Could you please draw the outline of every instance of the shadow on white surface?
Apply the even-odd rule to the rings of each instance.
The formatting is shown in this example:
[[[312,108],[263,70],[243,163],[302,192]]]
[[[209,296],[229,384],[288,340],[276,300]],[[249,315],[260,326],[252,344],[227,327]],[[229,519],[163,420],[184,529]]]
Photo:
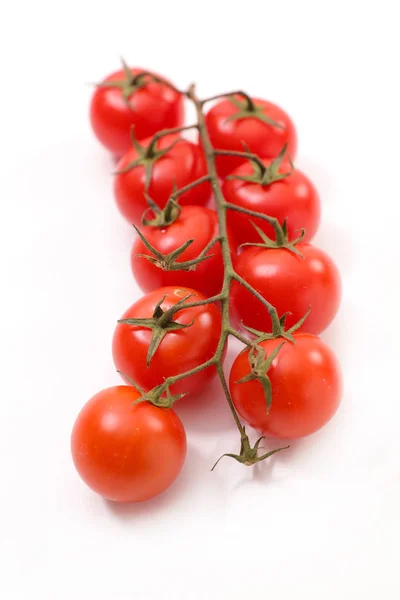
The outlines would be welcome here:
[[[265,486],[270,486],[275,482],[280,482],[293,477],[293,473],[298,469],[306,455],[311,452],[315,442],[311,437],[295,440],[290,440],[269,438],[262,442],[260,454],[279,448],[289,447],[256,464],[251,467],[251,477],[241,477],[239,481],[232,487],[231,492],[235,492],[247,487],[251,487],[255,484]]]
[[[253,479],[263,481],[271,475],[274,468],[283,465],[291,465],[298,460],[302,453],[307,450],[309,444],[307,444],[307,438],[294,440],[284,439],[268,438],[261,443],[261,450],[258,455],[280,448],[284,448],[283,450],[260,462],[254,465],[253,475]]]
[[[169,511],[171,507],[177,504],[185,504],[185,500],[191,496],[196,485],[201,485],[200,476],[204,471],[204,458],[190,443],[187,448],[187,454],[184,466],[177,480],[164,492],[158,496],[150,500],[138,503],[121,503],[104,500],[107,509],[117,518],[125,521],[130,521],[155,514],[159,517],[163,510]]]

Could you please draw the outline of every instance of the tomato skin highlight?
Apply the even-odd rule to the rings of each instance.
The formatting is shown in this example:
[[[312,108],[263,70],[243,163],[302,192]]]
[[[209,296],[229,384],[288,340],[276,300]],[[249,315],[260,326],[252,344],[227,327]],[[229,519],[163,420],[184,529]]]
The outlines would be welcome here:
[[[147,391],[162,383],[165,378],[185,372],[212,358],[218,345],[222,325],[221,314],[214,303],[202,306],[180,310],[175,316],[174,320],[183,324],[193,323],[190,327],[176,331],[169,331],[161,342],[148,367],[146,363],[148,350],[151,339],[151,330],[120,323],[116,327],[113,338],[112,351],[115,365],[117,370],[129,376],[134,382]],[[148,318],[152,317],[156,304],[165,296],[161,309],[166,310],[188,295],[193,294],[187,302],[195,302],[206,298],[201,293],[186,287],[169,286],[154,290],[134,303],[121,318]],[[177,382],[171,388],[171,393],[176,394],[186,392],[191,393],[200,392],[203,388],[216,374],[215,366],[211,366],[194,375]]]
[[[214,105],[207,113],[205,117],[207,127],[211,141],[215,149],[245,151],[244,143],[249,150],[263,158],[273,158],[277,156],[284,146],[288,143],[288,152],[293,161],[296,154],[297,146],[297,134],[293,123],[289,116],[278,106],[268,101],[252,98],[256,105],[263,107],[263,113],[284,127],[279,128],[251,117],[229,121],[227,119],[238,112],[238,108],[228,99],[223,100]],[[216,156],[216,162],[217,170],[220,177],[225,177],[244,162],[242,158],[227,156]]]
[[[338,269],[327,253],[311,244],[300,243],[295,246],[304,257],[303,259],[287,249],[272,249],[253,247],[246,247],[235,262],[235,270],[266,299],[276,308],[279,316],[289,311],[286,321],[286,328],[290,328],[302,318],[311,306],[311,311],[299,331],[318,334],[325,330],[334,318],[339,308],[341,299],[341,281]],[[234,280],[231,290],[232,317],[237,327],[243,320],[243,324],[262,331],[271,332],[271,319],[267,310],[256,297]]]
[[[74,464],[80,476],[91,489],[105,498],[117,502],[140,502],[158,495],[168,488],[180,473],[186,454],[186,434],[180,419],[172,409],[159,408],[147,402],[133,404],[141,396],[136,389],[130,386],[114,386],[101,391],[89,400],[79,414],[74,425],[71,438],[71,448]]]
[[[281,225],[287,220],[289,240],[293,240],[299,237],[301,229],[305,229],[304,241],[308,242],[313,238],[319,227],[321,210],[318,192],[308,177],[295,168],[291,175],[283,179],[264,186],[258,183],[229,179],[224,182],[222,190],[226,201],[239,207],[258,212],[268,216],[277,218]],[[248,216],[234,210],[227,210],[227,221],[239,245],[248,242],[261,242],[260,238],[252,223],[253,222],[271,238],[275,240],[275,234],[272,225],[261,219]],[[231,175],[246,176],[252,175],[253,168],[250,162],[246,162],[234,171]],[[283,161],[279,169],[279,173],[290,172],[291,167],[287,161]],[[271,164],[271,159],[263,159],[263,163],[267,166]]]
[[[160,208],[164,208],[174,189],[174,184],[179,189],[206,175],[207,169],[203,152],[198,144],[189,141],[174,134],[163,136],[156,144],[156,148],[160,150],[167,148],[176,140],[181,140],[168,153],[154,162],[148,194]],[[141,225],[143,213],[149,208],[145,195],[145,166],[138,166],[124,173],[117,173],[139,157],[133,146],[123,157],[117,165],[114,181],[114,196],[118,207],[122,215],[132,224]],[[193,188],[179,197],[179,205],[205,205],[209,199],[211,194],[210,183],[206,182]],[[149,144],[151,138],[142,141],[145,146]]]
[[[224,269],[222,254],[220,244],[216,243],[207,254],[212,256],[196,266],[195,270],[188,271],[180,270],[163,270],[144,258],[136,256],[139,254],[152,255],[138,236],[134,242],[131,254],[131,268],[136,281],[144,292],[149,292],[159,287],[171,285],[180,285],[196,289],[208,297],[218,294],[222,288]],[[141,232],[154,248],[165,255],[175,250],[190,239],[195,239],[179,258],[177,262],[187,261],[198,257],[210,241],[218,235],[219,228],[218,219],[216,212],[206,207],[194,206],[183,206],[180,215],[174,223],[166,227],[142,226]]]
[[[256,380],[243,383],[236,383],[250,372],[247,349],[239,354],[232,365],[229,386],[234,404],[240,416],[256,430],[267,436],[289,439],[301,438],[311,434],[323,427],[333,416],[339,407],[342,391],[342,378],[339,364],[332,350],[319,338],[310,334],[301,333],[294,336],[296,344],[286,341],[268,371],[272,387],[272,403],[268,413],[266,407],[266,401],[261,383]],[[284,340],[278,338],[259,343],[268,355]]]
[[[134,126],[135,135],[139,140],[152,136],[158,131],[162,129],[182,126],[184,118],[184,111],[183,96],[166,85],[150,82],[143,87],[137,90],[131,95],[130,100],[133,110],[127,105],[122,96],[121,88],[96,87],[91,99],[90,110],[90,119],[93,131],[101,144],[118,157],[122,155],[130,149],[131,145],[130,132],[131,126]],[[119,70],[106,77],[103,81],[123,80],[125,76],[123,70]],[[139,68],[131,68],[133,77],[144,70]]]

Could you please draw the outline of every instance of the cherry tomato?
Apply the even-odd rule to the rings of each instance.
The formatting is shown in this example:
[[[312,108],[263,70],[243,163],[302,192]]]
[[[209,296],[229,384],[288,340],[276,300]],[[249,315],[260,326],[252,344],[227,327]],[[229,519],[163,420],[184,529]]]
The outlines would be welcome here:
[[[222,325],[220,312],[214,303],[192,308],[183,309],[176,313],[173,320],[181,324],[188,325],[192,323],[189,327],[175,331],[168,331],[162,340],[152,359],[147,367],[147,355],[153,332],[147,328],[122,323],[118,324],[114,333],[112,350],[116,368],[145,390],[149,390],[164,382],[165,378],[186,372],[205,362],[214,355],[219,341]],[[159,301],[164,297],[161,307],[164,312],[187,296],[193,294],[186,302],[196,302],[205,298],[202,294],[189,288],[172,286],[157,289],[138,300],[124,314],[122,319],[135,318],[151,318]],[[176,394],[187,392],[200,392],[215,375],[216,369],[212,366],[171,386],[171,393]]]
[[[132,271],[137,282],[143,291],[148,292],[158,287],[175,284],[193,288],[208,296],[213,296],[221,291],[223,282],[224,268],[220,244],[214,244],[207,254],[212,257],[196,265],[195,270],[165,270],[138,255],[144,254],[152,256],[151,252],[147,249],[141,239],[137,237],[132,247],[131,261]],[[180,255],[176,262],[185,262],[197,258],[211,240],[218,235],[218,218],[216,212],[208,208],[197,206],[183,206],[178,218],[171,224],[165,227],[145,226],[141,228],[142,234],[153,247],[164,255],[171,253],[190,239],[195,241]]]
[[[278,219],[281,225],[287,219],[288,232],[290,240],[296,239],[300,234],[299,230],[305,229],[304,241],[310,241],[317,231],[320,220],[320,201],[318,193],[311,181],[300,171],[295,169],[286,178],[275,181],[267,185],[235,179],[226,180],[223,185],[223,194],[226,201],[239,207],[255,211]],[[252,221],[270,237],[274,238],[274,231],[272,225],[261,219],[250,217],[234,210],[227,210],[227,216],[228,222],[239,244],[247,242],[261,242],[259,236],[252,224]],[[231,175],[249,177],[253,172],[253,165],[248,161],[236,169]],[[278,173],[285,173],[290,172],[291,166],[285,159],[279,167]],[[268,167],[272,162],[267,159],[262,162]]]
[[[279,316],[289,311],[286,321],[287,329],[298,322],[306,313],[310,306],[312,310],[299,330],[316,334],[321,333],[331,323],[339,308],[341,296],[341,283],[339,271],[330,257],[322,250],[310,244],[299,243],[294,247],[303,255],[304,259],[285,248],[273,249],[247,246],[237,259],[235,265],[236,272],[242,277],[276,308]],[[242,320],[243,324],[259,330],[271,331],[271,319],[266,309],[254,295],[237,282],[233,282],[231,290],[231,304],[234,318],[238,322]]]
[[[243,111],[234,104],[231,98],[227,98],[214,105],[206,115],[206,123],[211,141],[215,149],[239,151],[244,152],[246,145],[250,152],[254,153],[263,158],[274,158],[287,143],[289,155],[294,159],[297,147],[297,138],[295,128],[289,116],[278,106],[265,100],[253,99],[256,110],[253,117],[250,111],[245,112],[244,118],[231,118]],[[229,156],[220,156],[215,159],[219,176],[224,177],[245,161],[240,158]],[[263,118],[268,118],[279,126],[274,125],[263,122]],[[235,101],[243,102],[239,96],[235,96]]]
[[[95,90],[91,99],[90,112],[91,125],[97,138],[106,148],[117,156],[121,156],[131,148],[130,131],[132,124],[137,138],[142,139],[153,135],[161,129],[181,126],[183,122],[184,112],[182,95],[166,85],[151,81],[151,76],[146,76],[135,83],[134,80],[144,69],[126,67],[126,69],[117,71],[109,75]],[[124,99],[124,89],[127,95]]]
[[[156,144],[156,150],[164,150],[179,140],[165,155],[154,161],[148,193],[151,198],[160,208],[164,208],[175,186],[179,189],[208,174],[203,152],[198,145],[174,134],[161,137]],[[133,146],[122,158],[117,167],[117,173],[114,180],[114,193],[117,204],[122,215],[131,223],[140,225],[143,213],[149,208],[145,195],[145,169],[143,165],[136,166],[126,172],[118,173],[139,157],[137,150]],[[179,205],[198,204],[205,204],[209,199],[211,192],[210,183],[206,182],[193,188],[179,197]],[[143,147],[149,146],[151,139],[141,141]]]
[[[267,373],[272,386],[272,404],[267,412],[265,395],[260,381],[256,380],[241,383],[237,382],[250,373],[249,358],[249,350],[245,350],[238,355],[232,366],[229,385],[232,398],[236,408],[241,417],[257,430],[268,436],[283,438],[299,438],[309,435],[322,427],[333,417],[340,403],[342,386],[340,367],[334,353],[322,340],[315,336],[301,333],[294,335],[295,343],[285,342],[272,364]],[[268,356],[281,343],[282,338],[259,343]]]
[[[139,392],[130,386],[115,386],[101,391],[89,400],[78,416],[73,429],[71,441],[72,456],[79,475],[92,490],[110,500],[121,502],[138,502],[152,498],[167,489],[180,473],[186,454],[186,436],[182,423],[173,410],[157,407],[147,402],[133,404],[140,396]]]

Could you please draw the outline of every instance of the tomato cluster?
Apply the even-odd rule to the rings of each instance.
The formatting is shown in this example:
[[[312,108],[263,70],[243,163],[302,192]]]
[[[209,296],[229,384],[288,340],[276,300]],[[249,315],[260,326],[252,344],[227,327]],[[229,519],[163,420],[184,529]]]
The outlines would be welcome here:
[[[92,127],[100,142],[119,159],[114,177],[114,196],[120,212],[137,230],[131,253],[132,273],[145,294],[127,309],[116,325],[111,349],[116,367],[127,385],[108,388],[95,395],[82,409],[73,428],[71,445],[74,463],[84,482],[103,497],[120,502],[142,502],[164,491],[176,479],[185,461],[186,441],[184,426],[172,407],[175,401],[185,402],[184,395],[196,398],[217,373],[241,435],[241,453],[228,455],[249,466],[275,452],[258,455],[260,439],[252,447],[240,418],[265,436],[289,439],[306,436],[320,429],[333,417],[341,398],[341,370],[331,349],[317,336],[331,323],[340,305],[341,287],[339,272],[329,255],[311,243],[320,221],[320,198],[311,180],[293,165],[298,138],[291,118],[277,105],[239,92],[199,101],[192,87],[181,93],[171,82],[154,73],[123,65],[123,69],[109,76],[95,88],[90,109]],[[229,334],[246,344],[234,361],[227,382],[222,368]],[[184,125],[184,97],[194,102],[199,119],[193,126]],[[191,128],[198,131],[198,139],[190,142],[182,132]],[[204,116],[203,106],[212,99],[217,101]]]

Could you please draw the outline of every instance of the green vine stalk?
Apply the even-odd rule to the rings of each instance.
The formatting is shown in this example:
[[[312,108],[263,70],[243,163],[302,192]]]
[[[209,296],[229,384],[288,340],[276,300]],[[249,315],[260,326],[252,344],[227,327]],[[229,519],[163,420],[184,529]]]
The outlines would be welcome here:
[[[204,117],[203,108],[207,102],[226,96],[241,95],[246,103],[246,110],[251,112],[254,108],[251,99],[243,92],[232,92],[200,100],[197,96],[194,84],[185,92],[180,92],[192,102],[196,110],[197,120],[195,124],[158,132],[150,143],[151,151],[155,147],[154,143],[164,135],[181,132],[190,129],[197,129],[205,155],[208,174],[182,188],[173,191],[170,201],[176,204],[180,195],[197,185],[208,181],[212,187],[219,224],[219,234],[208,245],[207,250],[215,243],[220,242],[224,265],[223,285],[220,293],[204,300],[196,302],[188,302],[188,297],[164,313],[158,305],[159,314],[150,319],[145,319],[140,324],[153,330],[153,339],[162,339],[169,329],[175,329],[173,317],[179,310],[220,301],[222,314],[222,325],[220,339],[213,357],[189,371],[166,378],[164,382],[149,392],[142,392],[142,400],[150,401],[159,406],[170,406],[177,397],[171,396],[170,387],[177,382],[211,366],[215,366],[227,402],[240,435],[240,450],[238,454],[224,454],[246,465],[252,465],[286,448],[281,448],[259,455],[260,437],[252,447],[244,426],[240,420],[233,403],[223,369],[223,354],[229,335],[233,336],[252,350],[257,349],[257,360],[253,367],[251,377],[259,379],[261,384],[270,384],[266,372],[273,357],[266,357],[256,341],[249,339],[231,325],[229,314],[229,296],[232,282],[236,281],[254,295],[268,310],[272,323],[272,334],[263,334],[263,339],[278,337],[291,340],[291,334],[301,323],[286,332],[284,328],[285,314],[280,319],[275,308],[264,298],[245,280],[236,273],[233,265],[227,232],[227,210],[238,211],[250,217],[265,220],[274,227],[277,241],[285,247],[285,223],[282,227],[277,219],[263,214],[233,205],[225,201],[216,168],[215,158],[219,155],[240,156],[253,162],[265,171],[262,161],[256,154],[248,152],[233,152],[215,149],[211,143]],[[185,264],[174,262],[169,255],[167,268],[174,270],[185,268]],[[127,319],[121,322],[138,325],[140,320],[134,321]],[[153,264],[164,259],[155,253]],[[184,250],[178,249],[172,258],[176,258]],[[153,344],[151,350],[154,355],[158,344]],[[266,410],[272,399],[267,397]],[[207,252],[203,251],[200,258],[202,260]],[[148,250],[155,251],[147,245]]]

